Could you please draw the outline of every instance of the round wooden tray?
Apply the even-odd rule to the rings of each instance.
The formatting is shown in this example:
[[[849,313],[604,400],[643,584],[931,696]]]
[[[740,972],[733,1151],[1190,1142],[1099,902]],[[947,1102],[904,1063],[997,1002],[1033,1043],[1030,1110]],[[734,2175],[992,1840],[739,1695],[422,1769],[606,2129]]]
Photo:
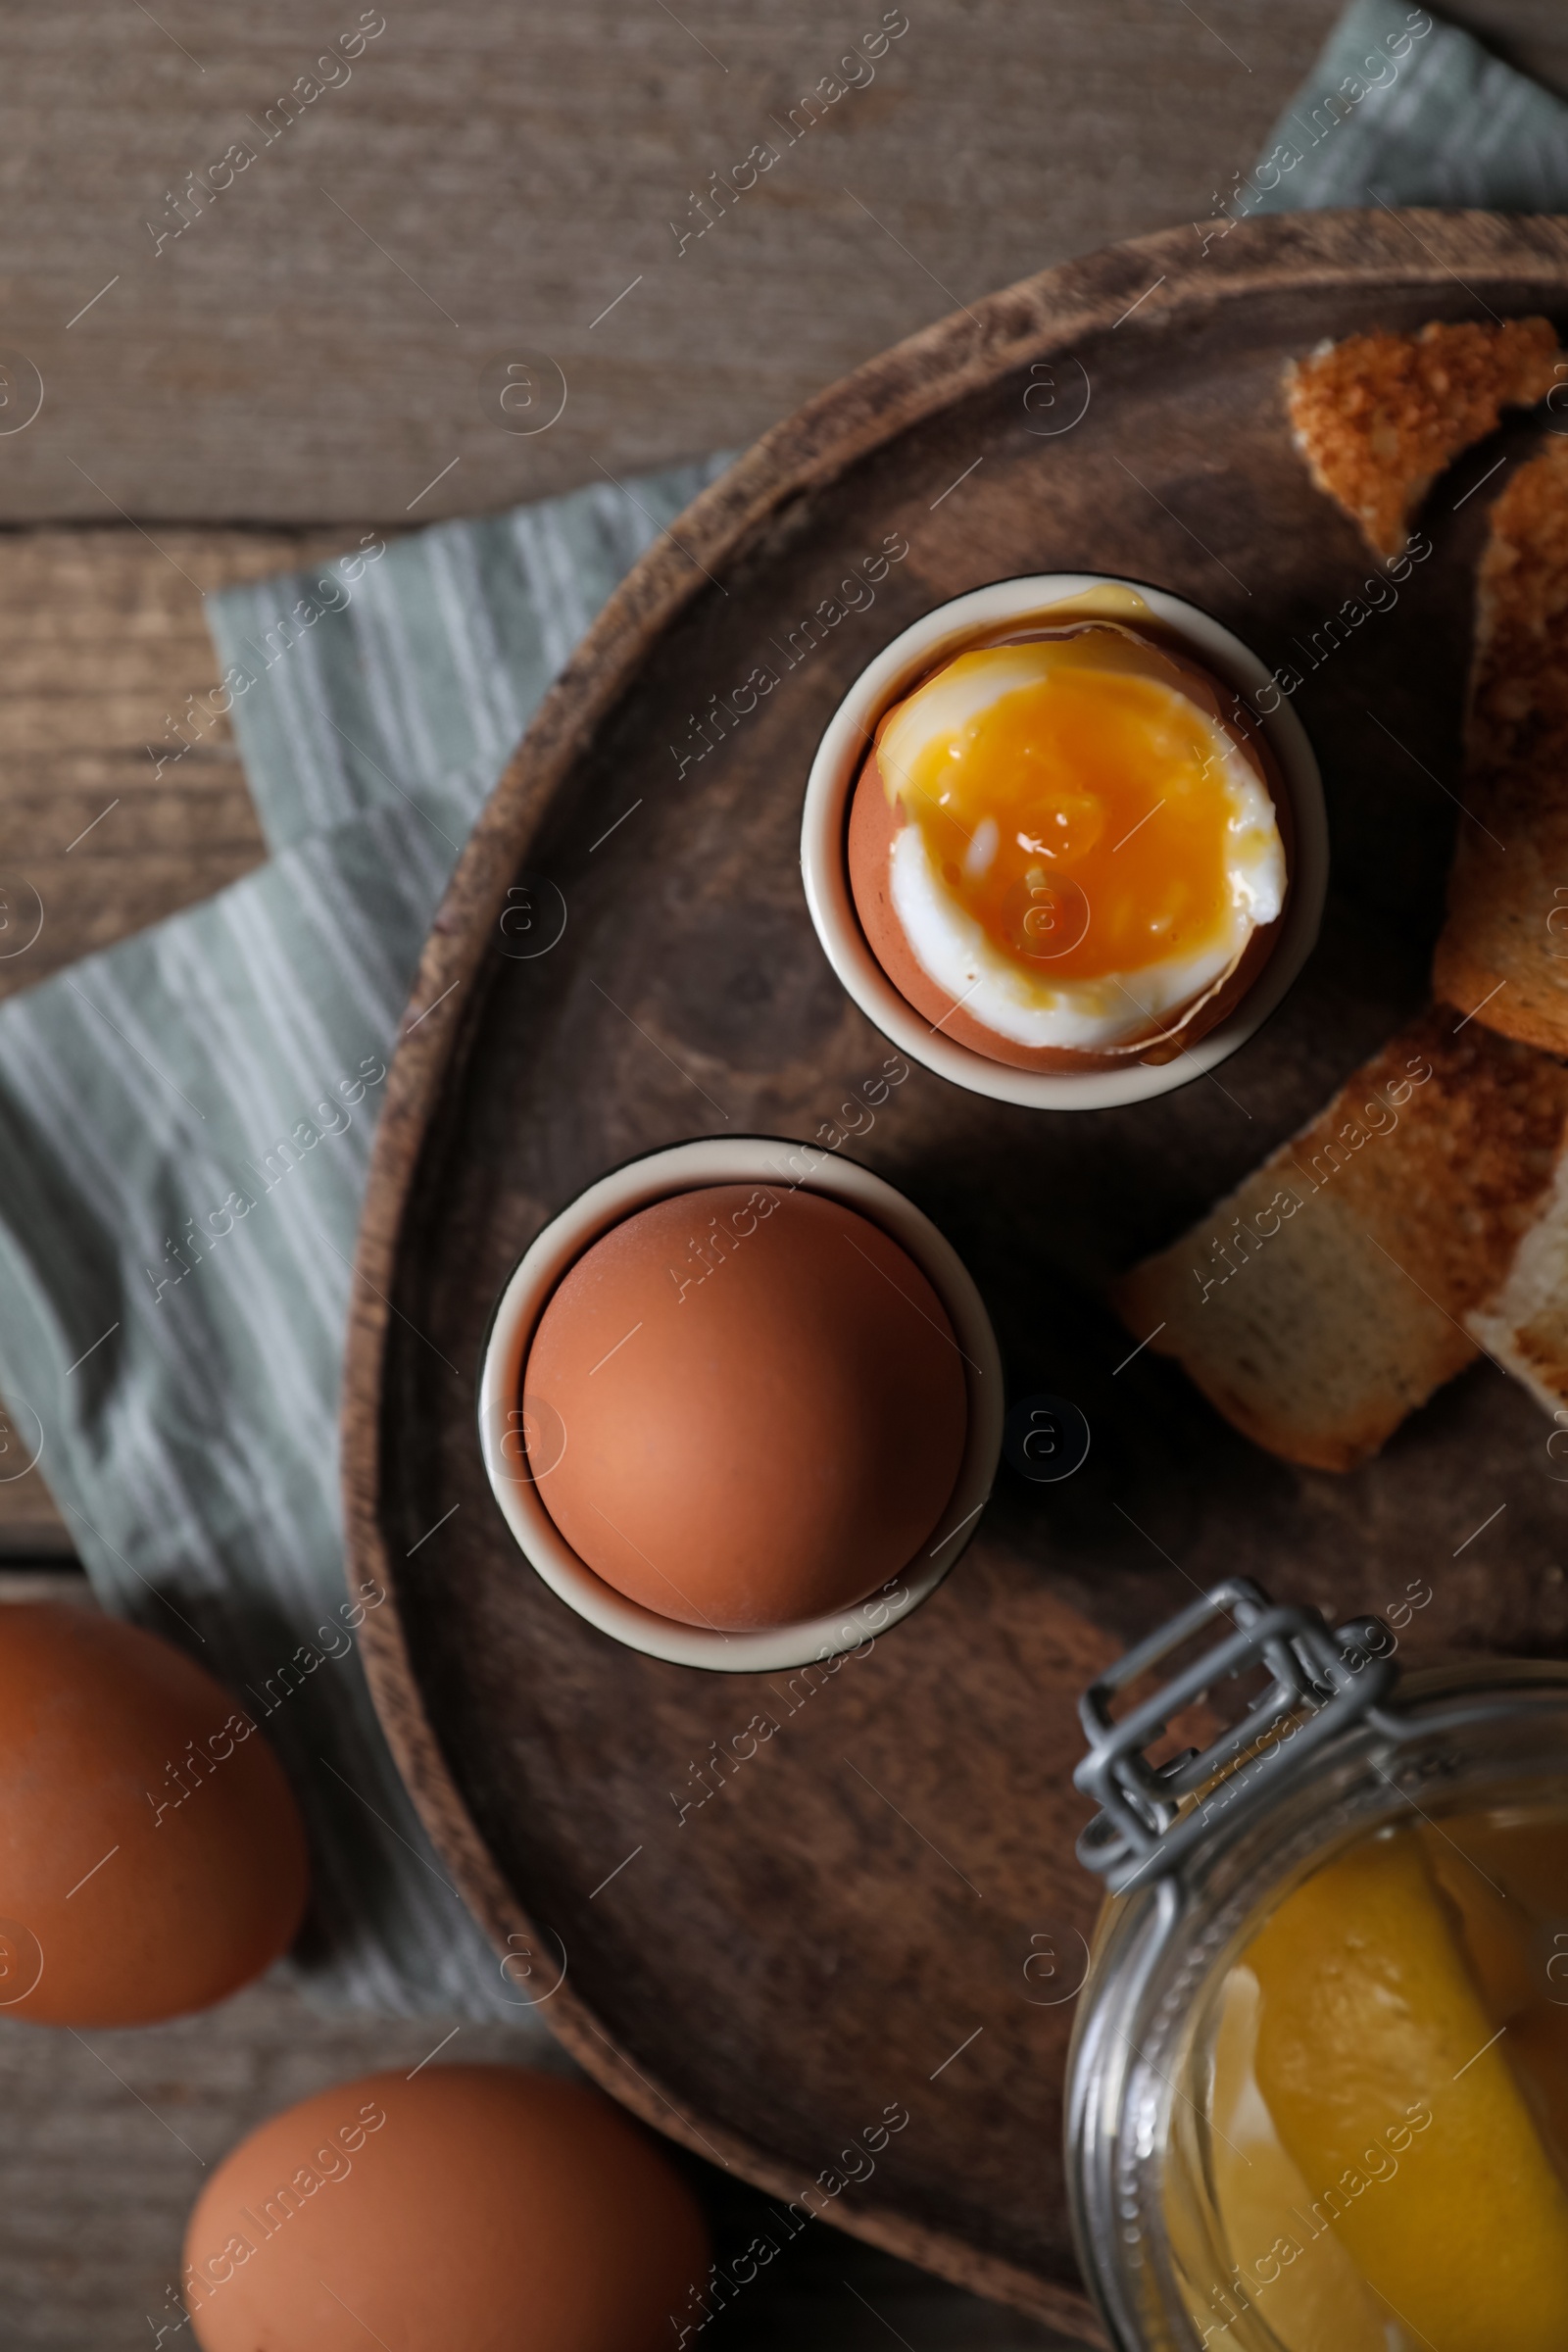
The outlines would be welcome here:
[[[1101,253],[984,299],[881,357],[776,429],[692,507],[621,587],[556,686],[475,829],[430,937],[386,1094],[361,1240],[343,1426],[351,1560],[392,1593],[365,1633],[384,1726],[433,1838],[524,1991],[567,1979],[543,2011],[582,2065],[650,2123],[787,2200],[820,2180],[827,2219],[967,2284],[1089,2334],[1064,2211],[1060,2100],[1064,2055],[1099,1889],[1074,1864],[1075,1692],[1109,1656],[1209,1580],[1238,1569],[1341,1617],[1431,1585],[1405,1649],[1556,1647],[1568,1632],[1559,1509],[1538,1408],[1486,1363],[1458,1379],[1355,1476],[1297,1472],[1237,1438],[1166,1361],[1138,1355],[1100,1296],[1108,1277],[1181,1229],[1309,1114],[1422,1001],[1449,849],[1473,567],[1489,498],[1460,495],[1543,427],[1524,422],[1463,460],[1423,517],[1436,552],[1307,681],[1297,702],[1326,771],[1336,866],[1321,945],[1281,1012],[1217,1075],[1153,1102],[1091,1115],[1036,1113],[977,1099],[918,1069],[872,1104],[890,1052],[836,986],[808,926],[797,863],[801,797],[817,736],[853,676],[910,618],[975,584],[1025,571],[1097,569],[1148,579],[1205,606],[1270,662],[1292,660],[1373,565],[1292,450],[1279,386],[1284,360],[1357,327],[1564,308],[1568,222],[1381,212],[1255,220],[1201,250],[1190,226]],[[833,1674],[722,1678],[620,1649],[563,1605],[521,1560],[487,1491],[474,1429],[474,1374],[487,1315],[513,1264],[550,1215],[612,1164],[693,1134],[845,1135],[844,1147],[906,1191],[956,1243],[990,1304],[1015,1396],[1046,1390],[1076,1401],[1094,1432],[1084,1468],[1055,1486],[1004,1475],[970,1552],[929,1604]]]

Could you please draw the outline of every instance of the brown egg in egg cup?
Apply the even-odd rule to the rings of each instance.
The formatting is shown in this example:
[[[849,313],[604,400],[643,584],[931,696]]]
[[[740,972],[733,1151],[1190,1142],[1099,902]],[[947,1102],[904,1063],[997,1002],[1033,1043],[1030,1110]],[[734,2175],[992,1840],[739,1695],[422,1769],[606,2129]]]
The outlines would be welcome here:
[[[769,1672],[832,1658],[888,1631],[937,1589],[973,1536],[999,1462],[1004,1398],[998,1344],[974,1281],[940,1231],[893,1186],[842,1155],[782,1138],[721,1138],[688,1142],[605,1175],[549,1223],[521,1259],[502,1294],[483,1351],[477,1427],[490,1489],[524,1557],[555,1593],[605,1634],[648,1655],[711,1670]],[[726,1208],[723,1234],[710,1244],[701,1214],[710,1200]],[[813,1283],[819,1301],[816,1325],[798,1296]],[[688,1259],[668,1245],[689,1229],[698,1239]],[[654,1236],[657,1263],[640,1263],[644,1234]],[[769,1333],[769,1297],[790,1302]],[[860,1293],[865,1334],[849,1327]],[[798,1592],[808,1607],[779,1621]],[[727,1215],[736,1198],[750,1199],[748,1214]]]
[[[812,765],[802,827],[803,878],[817,936],[848,994],[904,1053],[973,1092],[1034,1107],[1090,1109],[1149,1099],[1211,1070],[1255,1032],[1295,980],[1316,938],[1328,880],[1328,839],[1320,777],[1305,732],[1259,659],[1206,613],[1162,590],[1100,575],[1052,574],[996,583],[937,609],[902,634],[868,666],[831,720]],[[889,790],[880,751],[892,720],[961,653],[1022,646],[1107,624],[1142,647],[1152,665],[1217,732],[1268,799],[1284,862],[1285,885],[1277,915],[1252,924],[1235,956],[1183,1000],[1140,1013],[1136,1000],[1123,1032],[1087,1049],[1023,1042],[990,1026],[921,962],[893,897],[894,851],[909,797]],[[1057,915],[1073,920],[1071,870],[1060,885],[1036,887],[1048,924]]]

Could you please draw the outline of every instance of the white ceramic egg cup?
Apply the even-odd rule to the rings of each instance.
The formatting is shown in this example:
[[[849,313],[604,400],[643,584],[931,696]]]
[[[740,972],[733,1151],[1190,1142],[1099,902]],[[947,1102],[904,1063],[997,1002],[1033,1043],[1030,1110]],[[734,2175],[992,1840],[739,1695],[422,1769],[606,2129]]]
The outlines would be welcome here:
[[[1102,574],[1027,575],[982,587],[935,609],[897,637],[860,675],[831,719],[811,765],[806,797],[801,855],[806,897],[819,941],[844,988],[869,1020],[904,1054],[968,1091],[1020,1105],[1057,1110],[1103,1108],[1148,1100],[1184,1086],[1231,1056],[1268,1018],[1298,976],[1317,937],[1329,876],[1329,836],[1319,769],[1306,734],[1289,702],[1258,721],[1289,792],[1296,836],[1290,892],[1280,934],[1262,971],[1230,1015],[1170,1061],[1077,1073],[1021,1069],[990,1058],[943,1034],[908,1003],[884,973],[861,932],[848,873],[848,806],[875,729],[890,707],[942,659],[1013,622],[1051,620],[1048,608],[1102,586],[1128,587],[1219,679],[1251,696],[1272,684],[1268,667],[1232,633],[1198,608],[1158,588]]]
[[[479,1442],[492,1490],[521,1552],[555,1593],[599,1630],[634,1649],[670,1662],[721,1672],[769,1672],[828,1659],[870,1641],[909,1614],[946,1577],[973,1534],[997,1473],[1004,1418],[1003,1370],[995,1335],[975,1284],[954,1249],[929,1219],[885,1180],[828,1151],[785,1139],[737,1137],[693,1141],[641,1158],[599,1179],[546,1226],[520,1260],[503,1292],[483,1352],[478,1402]],[[863,1214],[907,1250],[945,1305],[964,1363],[967,1432],[956,1482],[939,1528],[902,1574],[854,1607],[809,1621],[750,1632],[722,1632],[666,1618],[629,1599],[593,1573],[556,1528],[528,1470],[520,1435],[521,1378],[531,1341],[549,1298],[569,1267],[607,1231],[656,1201],[692,1189],[741,1183],[820,1194]]]

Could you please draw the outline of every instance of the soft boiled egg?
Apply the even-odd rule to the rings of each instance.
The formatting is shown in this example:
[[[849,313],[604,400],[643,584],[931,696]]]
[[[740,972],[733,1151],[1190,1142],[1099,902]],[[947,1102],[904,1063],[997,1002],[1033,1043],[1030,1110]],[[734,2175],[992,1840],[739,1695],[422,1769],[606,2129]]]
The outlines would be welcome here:
[[[1228,1012],[1262,968],[1289,887],[1284,804],[1256,743],[1229,723],[1218,684],[1188,659],[1118,620],[1084,619],[1024,640],[973,647],[945,662],[887,712],[855,792],[849,830],[850,879],[870,949],[903,995],[948,1035],[1000,1061],[1025,1066],[1105,1066],[1128,1054],[1167,1059]]]

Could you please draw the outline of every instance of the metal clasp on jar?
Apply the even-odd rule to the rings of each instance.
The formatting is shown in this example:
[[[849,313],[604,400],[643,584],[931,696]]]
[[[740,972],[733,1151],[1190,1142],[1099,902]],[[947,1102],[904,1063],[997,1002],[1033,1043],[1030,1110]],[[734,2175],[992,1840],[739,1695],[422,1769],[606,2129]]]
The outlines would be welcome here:
[[[1375,1715],[1397,1680],[1394,1635],[1376,1617],[1357,1618],[1332,1634],[1316,1608],[1278,1605],[1252,1581],[1234,1577],[1215,1587],[1123,1656],[1089,1688],[1079,1704],[1090,1751],[1074,1773],[1075,1784],[1102,1807],[1077,1843],[1080,1861],[1103,1877],[1113,1894],[1169,1872],[1204,1838],[1221,1807],[1231,1817],[1281,1788],[1280,1774],[1295,1778],[1322,1743],[1356,1722]],[[1155,1765],[1146,1752],[1165,1735],[1169,1722],[1218,1684],[1262,1665],[1272,1682],[1236,1724],[1207,1745]],[[1113,1721],[1112,1702],[1219,1618],[1233,1630],[1179,1669],[1154,1693]]]

